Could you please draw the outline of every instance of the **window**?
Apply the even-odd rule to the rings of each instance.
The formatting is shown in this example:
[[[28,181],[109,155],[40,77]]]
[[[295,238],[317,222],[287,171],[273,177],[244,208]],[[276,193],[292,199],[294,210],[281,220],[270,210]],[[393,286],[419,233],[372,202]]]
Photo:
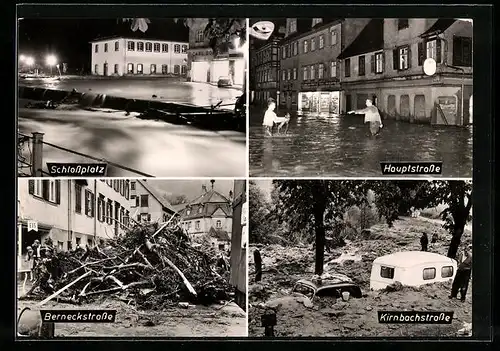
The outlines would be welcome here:
[[[137,45],[137,51],[139,51],[143,52],[144,50],[144,43],[142,42],[138,42]]]
[[[453,276],[453,266],[445,266],[441,268],[441,277],[444,278],[448,278]]]
[[[383,53],[376,53],[373,59],[373,55],[372,58],[372,72],[377,73],[383,73]]]
[[[286,49],[284,45],[281,50],[281,57],[282,59],[286,58],[286,51],[285,51]]]
[[[324,64],[322,63],[321,62],[318,66],[318,79],[323,79],[324,77]]]
[[[105,43],[104,46],[104,52],[108,52],[108,43]]]
[[[98,46],[100,45],[96,44],[95,45],[95,53],[98,53]]]
[[[195,224],[195,228],[196,230],[200,230],[200,221],[196,221]]]
[[[143,72],[143,64],[137,64],[137,72],[138,74],[142,74]]]
[[[135,51],[135,42],[133,41],[128,41],[127,43],[127,47],[128,51]]]
[[[106,220],[107,224],[111,224],[113,223],[112,219],[113,207],[113,201],[109,199],[108,198],[106,209]]]
[[[132,190],[136,190],[136,182],[134,181],[133,180],[130,184],[131,191]]]
[[[119,66],[118,64],[114,64],[114,74],[119,74]]]
[[[298,48],[297,46],[297,42],[294,42],[292,45],[292,55],[295,56],[297,55]]]
[[[393,50],[393,68],[396,70],[405,70],[409,68],[410,66],[410,61],[409,48],[410,47],[406,46],[405,47],[401,47]]]
[[[154,48],[154,52],[160,52],[160,43],[154,43],[153,48]]]
[[[344,75],[346,77],[350,77],[350,59],[348,58],[349,59],[345,59],[344,64],[344,72],[345,70]]]
[[[174,68],[174,74],[179,74],[180,72],[180,67],[179,65],[175,65]]]
[[[337,44],[338,39],[337,35],[337,31],[333,29],[333,26],[330,31],[331,41],[331,45],[333,46]]]
[[[77,247],[80,246],[81,242],[81,238],[80,237],[76,237],[75,240],[76,241],[76,245]]]
[[[204,40],[204,35],[203,30],[198,30],[196,34],[196,42],[203,42]]]
[[[293,68],[293,79],[296,80],[297,80],[297,68]]]
[[[190,215],[191,211],[190,209],[187,209],[186,214],[189,215]]]
[[[191,222],[187,222],[187,229],[190,230],[191,228]]]
[[[220,220],[217,220],[216,223],[216,228],[220,229],[221,227],[222,229],[222,224]]]
[[[146,52],[152,52],[152,43],[150,42],[146,42],[145,45]]]
[[[394,277],[394,269],[393,267],[381,266],[380,276],[383,278],[389,279],[393,279]]]
[[[306,53],[308,52],[308,41],[306,40],[304,40],[303,45],[303,52]]]
[[[315,79],[315,67],[316,66],[312,65],[310,67],[310,78],[311,80]]]
[[[314,26],[323,22],[322,18],[313,18],[312,23],[312,27],[314,27]]]
[[[431,58],[435,60],[437,59],[437,53],[436,40],[426,41],[426,58]]]
[[[95,210],[94,206],[94,196],[95,196],[90,190],[86,189],[85,192],[85,214],[90,217],[94,217]]]
[[[117,41],[116,40],[114,44],[115,50],[115,51],[119,51],[119,42]]]
[[[99,74],[99,65],[97,64],[95,64],[94,68],[94,72],[95,74]]]
[[[405,19],[398,19],[398,30],[401,30],[409,27],[409,21],[406,17]]]
[[[125,213],[124,224],[127,226],[129,226],[130,222],[130,214],[128,210],[126,210]]]
[[[174,53],[180,53],[180,46],[179,44],[175,44],[174,47]]]
[[[57,185],[60,183],[55,180],[49,180],[47,184],[48,184],[48,201],[55,203],[57,203],[57,191],[58,193]]]
[[[165,43],[163,43],[162,46],[162,52],[166,53],[170,50],[168,50],[169,45]]]
[[[434,268],[425,268],[423,271],[423,280],[431,280],[435,278],[436,276],[436,269]]]
[[[303,67],[303,80],[308,80],[308,69],[307,67]]]
[[[80,184],[75,183],[75,212],[77,213],[81,213],[82,205],[82,188]]]
[[[203,208],[201,207],[197,210],[199,211],[197,212],[201,214],[203,210]]]
[[[134,72],[134,65],[133,63],[129,63],[127,66],[127,73],[129,74],[133,74]]]
[[[290,19],[289,24],[288,22],[289,34],[292,33],[293,33],[297,31],[297,24],[296,19]]]
[[[118,192],[119,190],[119,180],[113,180],[113,189]]]
[[[286,79],[286,70],[283,70],[282,73],[282,80],[285,81]]]
[[[468,37],[464,37],[454,36],[453,39],[453,65],[457,66],[468,67],[472,67],[472,38]]]
[[[319,49],[323,49],[324,47],[324,35],[320,35],[319,38]]]
[[[358,61],[358,72],[359,76],[364,76],[365,74],[365,56],[363,55],[364,56],[359,56]]]
[[[139,207],[140,205],[140,196],[136,196],[135,199],[135,207]]]
[[[105,208],[105,200],[103,195],[101,194],[99,194],[98,200],[97,217],[100,222],[104,222],[105,220],[105,216],[104,212]]]
[[[187,45],[182,45],[181,53],[182,51],[182,53],[186,53],[187,51]]]
[[[311,51],[315,51],[316,47],[316,38],[312,38],[311,41]]]
[[[333,78],[337,77],[337,62],[335,61],[331,61],[330,66],[330,77]]]
[[[136,195],[131,195],[131,198],[130,199],[132,204],[131,207],[135,207],[136,203]]]
[[[168,65],[164,64],[162,66],[162,74],[167,74],[168,72]]]
[[[291,69],[288,69],[287,72],[287,80],[291,80]]]
[[[185,75],[187,72],[187,67],[186,65],[182,65],[181,68],[181,74]]]
[[[143,207],[148,207],[148,195],[140,195],[140,206]]]
[[[150,69],[150,74],[156,74],[156,64],[151,64]]]

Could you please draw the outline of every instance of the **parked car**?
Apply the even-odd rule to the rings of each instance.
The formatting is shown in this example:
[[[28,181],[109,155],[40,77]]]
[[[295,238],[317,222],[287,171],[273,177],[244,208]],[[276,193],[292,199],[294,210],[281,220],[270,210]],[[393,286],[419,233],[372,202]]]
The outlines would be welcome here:
[[[233,85],[232,80],[230,77],[219,77],[218,82],[217,84],[219,88],[222,87],[231,87]]]
[[[407,286],[419,286],[425,284],[453,280],[457,269],[457,263],[454,259],[435,253],[420,251],[409,251],[405,252],[399,252],[380,257],[373,261],[370,280],[370,289],[375,290],[383,289],[397,282]]]
[[[358,298],[362,298],[362,292],[360,287],[350,278],[341,274],[332,274],[322,279],[316,280],[301,279],[297,281],[291,293],[299,293],[307,297],[312,301],[317,296],[319,297],[324,296],[332,296],[338,298],[342,297],[342,292],[349,292],[350,297]]]

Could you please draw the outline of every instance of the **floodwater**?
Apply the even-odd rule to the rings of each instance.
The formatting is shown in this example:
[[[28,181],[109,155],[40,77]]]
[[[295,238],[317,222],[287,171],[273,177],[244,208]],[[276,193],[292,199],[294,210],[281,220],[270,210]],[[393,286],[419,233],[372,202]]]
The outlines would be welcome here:
[[[19,108],[18,128],[22,134],[29,135],[34,132],[44,133],[44,141],[69,149],[116,163],[155,177],[243,177],[246,172],[246,133],[227,131],[216,132],[198,129],[190,126],[170,124],[162,121],[144,120],[137,118],[135,113],[127,117],[123,111],[52,110],[44,110]],[[48,145],[43,146],[43,164],[46,168],[46,162],[74,162],[95,163],[96,161],[60,150]],[[122,177],[137,176],[136,174],[110,165],[106,176]],[[25,149],[22,154],[28,157],[30,150]]]
[[[234,88],[222,88],[206,83],[185,82],[175,78],[92,78],[90,77],[85,79],[69,78],[58,80],[54,78],[26,78],[19,81],[19,86],[36,87],[71,91],[73,88],[80,92],[91,92],[97,94],[105,94],[120,97],[138,99],[152,99],[165,102],[187,103],[199,106],[208,106],[222,102],[222,104],[234,104],[237,97],[243,94],[242,90]],[[233,109],[235,106],[225,106],[229,109]],[[156,95],[155,99],[152,95]]]
[[[287,136],[266,137],[261,125],[264,111],[251,111],[250,118],[249,144],[250,152],[250,175],[256,177],[262,176],[303,177],[326,176],[347,176],[351,177],[382,176],[380,162],[389,161],[428,161],[443,162],[442,177],[472,177],[472,127],[435,126],[388,120],[384,120],[384,128],[376,138],[369,137],[368,125],[363,124],[363,116],[359,115],[336,116],[319,114],[303,116],[292,116]],[[284,113],[278,113],[279,117]]]

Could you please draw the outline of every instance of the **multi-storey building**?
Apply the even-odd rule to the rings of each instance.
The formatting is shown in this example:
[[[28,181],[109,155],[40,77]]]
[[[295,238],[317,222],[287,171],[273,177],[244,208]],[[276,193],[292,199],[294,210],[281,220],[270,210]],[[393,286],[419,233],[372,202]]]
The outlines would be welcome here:
[[[189,30],[188,70],[188,76],[191,81],[198,82],[217,83],[220,77],[230,77],[234,85],[243,86],[245,81],[245,61],[244,54],[235,49],[229,49],[221,51],[215,57],[210,44],[210,39],[205,34],[205,29],[210,19],[199,18],[194,19],[190,19]]]
[[[130,195],[131,205],[130,203],[132,218],[139,223],[160,222],[167,222],[176,212],[173,207],[159,192],[156,188],[147,182],[147,180],[132,180],[130,183]]]
[[[253,81],[254,89],[253,103],[259,105],[264,105],[269,98],[277,98],[279,75],[279,67],[280,63],[278,57],[279,44],[280,38],[278,37],[274,37],[263,44],[253,49],[254,53],[252,60],[252,66],[251,73]]]
[[[472,22],[453,19],[400,19],[371,20],[352,43],[341,53],[342,65],[342,86],[344,93],[342,97],[343,112],[362,107],[367,98],[372,98],[385,117],[420,123],[463,125],[471,123],[470,104],[472,96]],[[427,58],[432,58],[436,64],[435,74],[424,73],[424,63]]]
[[[47,179],[35,178],[37,179],[19,179],[18,196],[18,254],[25,254],[27,246],[33,245],[34,240],[39,240],[42,244],[46,238],[50,238],[58,250],[69,250],[79,245],[87,245],[92,246],[122,233],[129,223],[130,204],[130,187],[128,180],[99,180],[95,179],[69,180]]]
[[[126,36],[119,36],[96,39],[91,42],[91,52],[92,74],[104,76],[143,75],[164,75],[168,74],[179,75],[187,75],[188,42],[145,38],[142,36],[136,37],[132,35]]]

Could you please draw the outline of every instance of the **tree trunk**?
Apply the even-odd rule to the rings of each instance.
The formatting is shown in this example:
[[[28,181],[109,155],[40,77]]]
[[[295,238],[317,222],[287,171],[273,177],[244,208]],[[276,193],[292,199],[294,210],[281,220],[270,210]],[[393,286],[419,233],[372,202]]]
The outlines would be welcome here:
[[[255,282],[257,282],[261,281],[262,273],[262,261],[260,253],[258,250],[255,250],[254,253],[255,272]]]
[[[326,238],[325,238],[324,215],[325,207],[320,205],[321,204],[316,204],[314,209],[315,227],[315,251],[315,274],[319,275],[323,274],[324,262],[324,254]]]
[[[466,223],[467,215],[460,214],[456,214],[454,217],[454,227],[453,234],[448,251],[447,257],[455,259],[461,242],[461,238],[464,232],[465,225]]]

